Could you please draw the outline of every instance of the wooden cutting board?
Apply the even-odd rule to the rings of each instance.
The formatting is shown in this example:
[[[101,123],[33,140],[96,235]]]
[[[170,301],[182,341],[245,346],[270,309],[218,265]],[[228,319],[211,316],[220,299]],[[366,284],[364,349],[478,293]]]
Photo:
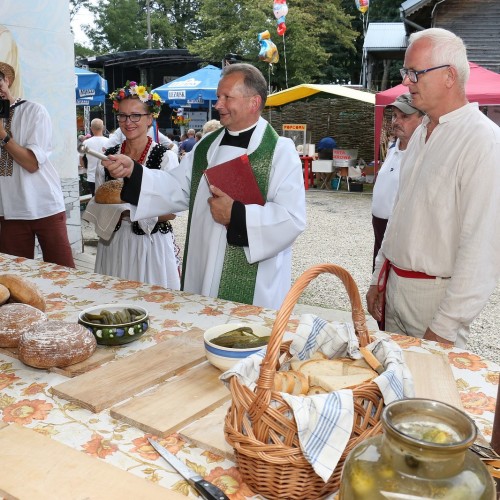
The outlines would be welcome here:
[[[198,420],[179,430],[178,433],[196,446],[203,448],[230,460],[236,462],[234,450],[227,442],[224,435],[224,420],[231,402],[231,400]]]
[[[90,357],[83,361],[70,366],[61,368],[57,367],[50,368],[49,371],[57,373],[69,377],[73,377],[81,374],[100,366],[105,363],[115,359],[115,348],[104,346],[97,346],[96,350]],[[18,358],[17,348],[0,348],[0,352],[16,359]]]
[[[110,413],[112,417],[125,422],[157,436],[164,436],[172,433],[203,416],[230,399],[230,392],[219,379],[221,372],[207,362],[190,369],[184,375],[162,384],[156,389],[140,396],[136,396],[124,404],[111,408]]]
[[[403,351],[405,361],[413,377],[415,392],[415,397],[431,399],[449,404],[463,411],[463,407],[452,370],[446,356],[438,353],[423,353],[408,351]]]
[[[175,337],[121,359],[112,362],[53,387],[50,390],[54,395],[70,401],[93,412],[98,412],[128,398],[169,378],[206,359],[203,344],[203,331],[195,328]]]
[[[0,445],[2,460],[0,479],[0,494],[5,493],[7,499],[38,499],[49,498],[53,500],[89,500],[186,499],[184,496],[120,469],[103,461],[71,448],[33,430],[15,425],[11,425],[0,430]]]

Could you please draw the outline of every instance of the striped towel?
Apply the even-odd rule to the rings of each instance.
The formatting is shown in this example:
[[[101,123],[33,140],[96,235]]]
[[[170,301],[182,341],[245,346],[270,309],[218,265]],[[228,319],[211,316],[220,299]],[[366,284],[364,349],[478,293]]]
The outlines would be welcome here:
[[[302,452],[317,474],[326,482],[333,473],[348,442],[353,428],[354,411],[353,394],[351,390],[345,389],[326,394],[322,394],[304,397],[282,393],[283,397],[292,409],[298,430],[298,435]],[[314,315],[306,314],[301,317],[299,326],[290,346],[290,352],[301,360],[309,359],[318,349],[330,358],[341,357],[362,358],[358,342],[352,324],[335,322],[329,323]],[[367,346],[384,366],[385,371],[374,380],[383,394],[385,404],[414,395],[412,376],[404,362],[401,348],[387,337],[376,341]],[[254,390],[260,371],[260,366],[265,354],[265,348],[255,354],[242,360],[230,370],[221,375],[221,379],[227,386],[230,377],[237,376],[242,384]],[[285,364],[282,369],[289,368]]]

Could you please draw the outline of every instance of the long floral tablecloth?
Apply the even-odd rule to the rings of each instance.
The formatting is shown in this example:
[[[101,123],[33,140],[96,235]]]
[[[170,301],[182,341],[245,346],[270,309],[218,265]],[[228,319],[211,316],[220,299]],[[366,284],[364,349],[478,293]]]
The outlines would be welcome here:
[[[73,448],[187,496],[195,496],[189,485],[158,456],[147,440],[149,434],[112,418],[108,409],[96,414],[52,395],[48,389],[69,379],[60,374],[31,368],[14,358],[0,352],[0,421],[7,423],[14,423],[31,428]],[[35,283],[46,296],[48,318],[77,322],[79,311],[90,306],[108,303],[135,303],[148,309],[151,319],[151,326],[144,336],[129,345],[113,348],[116,358],[126,356],[196,327],[203,329],[220,324],[242,320],[255,322],[272,327],[276,311],[196,295],[67,268],[37,261],[0,254],[0,273],[15,273]],[[483,435],[489,438],[491,434],[500,368],[495,364],[467,351],[407,337],[392,336],[404,349],[446,353],[450,363],[465,411],[473,418]],[[263,497],[254,494],[242,480],[235,464],[221,456],[194,446],[176,433],[158,440],[168,449],[209,481],[220,486],[232,500]],[[298,317],[292,317],[288,330],[293,333],[299,321]]]

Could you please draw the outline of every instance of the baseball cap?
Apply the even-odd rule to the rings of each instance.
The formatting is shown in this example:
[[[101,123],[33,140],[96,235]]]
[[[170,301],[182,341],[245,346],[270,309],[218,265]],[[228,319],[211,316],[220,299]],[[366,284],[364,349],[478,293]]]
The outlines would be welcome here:
[[[420,110],[412,105],[411,93],[405,93],[396,98],[394,102],[388,105],[398,108],[402,112],[409,115],[420,111]]]

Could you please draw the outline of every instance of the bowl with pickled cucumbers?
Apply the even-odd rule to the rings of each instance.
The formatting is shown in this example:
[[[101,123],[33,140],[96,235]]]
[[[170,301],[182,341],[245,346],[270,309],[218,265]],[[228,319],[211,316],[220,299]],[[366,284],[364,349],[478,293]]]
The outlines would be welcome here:
[[[207,329],[204,333],[204,344],[206,357],[210,363],[219,369],[224,372],[233,367],[237,362],[246,357],[259,351],[268,344],[271,330],[263,325],[246,323],[227,323],[229,324],[220,325]]]
[[[79,313],[78,322],[91,331],[95,337],[98,344],[103,345],[111,345],[113,346],[126,344],[136,340],[144,334],[148,328],[150,323],[148,311],[140,306],[128,304],[121,304],[105,304],[88,308]]]

